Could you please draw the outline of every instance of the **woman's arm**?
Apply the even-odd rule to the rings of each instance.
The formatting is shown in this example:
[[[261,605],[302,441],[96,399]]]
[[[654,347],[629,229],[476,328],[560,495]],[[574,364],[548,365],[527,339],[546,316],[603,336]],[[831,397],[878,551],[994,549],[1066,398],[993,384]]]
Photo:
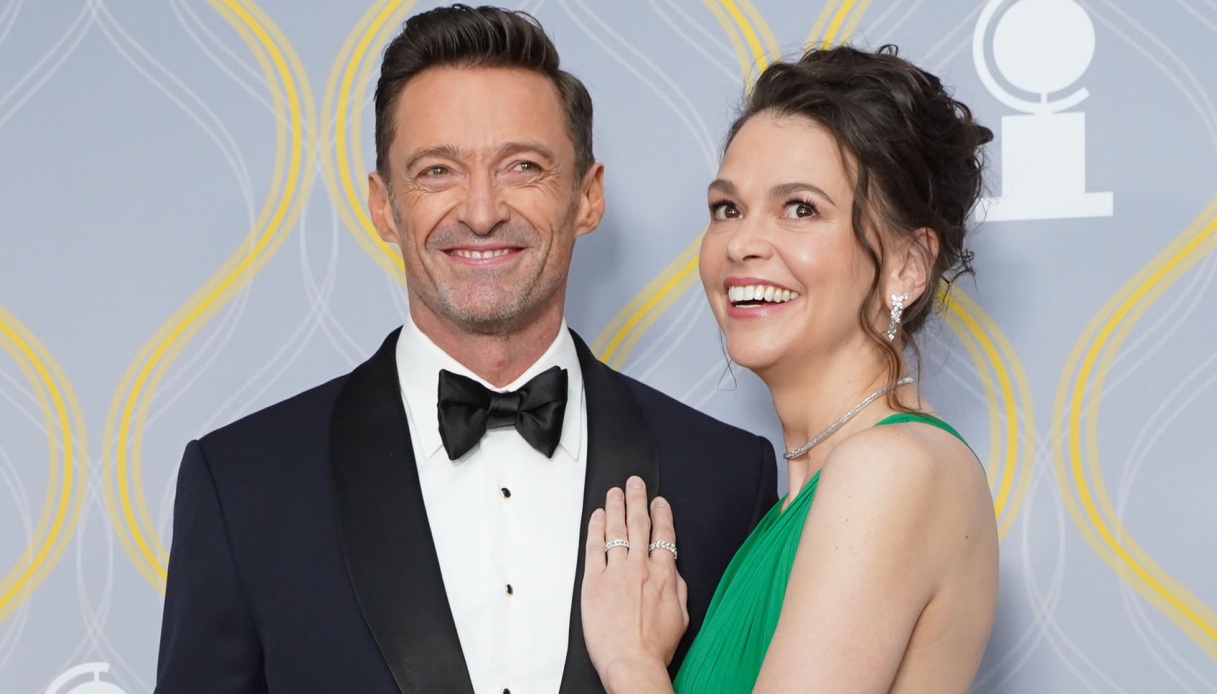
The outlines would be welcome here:
[[[889,692],[919,617],[934,594],[945,558],[934,535],[941,531],[942,507],[952,504],[938,464],[924,448],[913,443],[895,427],[883,427],[860,433],[841,443],[826,460],[797,550],[778,625],[756,685],[755,692],[795,692],[878,693]]]
[[[648,517],[645,485],[639,477],[630,477],[624,492],[616,487],[608,492],[604,509],[594,511],[589,522],[581,602],[583,628],[589,655],[609,694],[666,694],[673,691],[666,668],[689,621],[686,605],[686,585],[675,569],[675,552],[658,547],[649,552],[648,543],[659,541],[675,544],[675,532],[670,505],[661,497],[654,498]],[[629,546],[605,547],[613,540],[625,540]]]

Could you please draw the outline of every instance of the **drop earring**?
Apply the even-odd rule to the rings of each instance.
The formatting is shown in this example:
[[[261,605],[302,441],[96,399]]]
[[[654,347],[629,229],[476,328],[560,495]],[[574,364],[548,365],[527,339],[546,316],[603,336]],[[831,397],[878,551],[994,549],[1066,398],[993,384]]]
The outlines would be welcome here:
[[[908,299],[908,292],[898,294],[892,294],[890,297],[891,308],[890,309],[890,320],[886,336],[888,341],[892,342],[895,338],[900,326],[905,303]]]

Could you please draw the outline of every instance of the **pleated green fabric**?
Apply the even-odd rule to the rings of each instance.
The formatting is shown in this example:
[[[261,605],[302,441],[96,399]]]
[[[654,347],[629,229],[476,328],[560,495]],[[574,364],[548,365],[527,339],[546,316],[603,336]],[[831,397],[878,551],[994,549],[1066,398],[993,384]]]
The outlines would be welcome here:
[[[683,663],[674,684],[676,694],[747,694],[753,689],[777,625],[791,570],[808,512],[815,494],[820,475],[818,470],[783,511],[784,498],[768,512],[737,552],[719,584],[702,627]],[[930,415],[895,414],[879,422],[875,426],[906,422],[922,422],[942,429],[963,441],[962,437],[944,421]]]
[[[752,691],[777,624],[793,562],[807,514],[819,480],[818,470],[783,511],[781,500],[764,517],[735,555],[718,586],[701,629],[685,659],[674,683],[676,694],[748,693]]]

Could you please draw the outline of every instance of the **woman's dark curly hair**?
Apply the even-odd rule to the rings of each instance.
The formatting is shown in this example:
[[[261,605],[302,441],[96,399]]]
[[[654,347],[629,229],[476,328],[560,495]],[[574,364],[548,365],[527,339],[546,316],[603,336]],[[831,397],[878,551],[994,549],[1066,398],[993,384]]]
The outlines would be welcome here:
[[[984,145],[993,139],[992,131],[974,121],[970,109],[947,92],[939,78],[898,57],[898,47],[888,44],[871,53],[848,46],[809,50],[798,62],[774,62],[761,75],[728,133],[727,147],[747,121],[759,113],[812,119],[834,134],[853,182],[852,230],[857,241],[875,269],[869,291],[857,315],[865,334],[884,352],[888,366],[888,404],[896,409],[908,411],[895,396],[895,382],[900,376],[900,353],[874,326],[878,316],[887,314],[886,299],[878,296],[884,259],[884,235],[910,236],[923,227],[934,230],[939,243],[925,292],[905,308],[900,337],[919,355],[913,335],[920,330],[937,303],[937,289],[945,292],[960,274],[972,274],[972,253],[964,247],[968,218],[983,189]]]

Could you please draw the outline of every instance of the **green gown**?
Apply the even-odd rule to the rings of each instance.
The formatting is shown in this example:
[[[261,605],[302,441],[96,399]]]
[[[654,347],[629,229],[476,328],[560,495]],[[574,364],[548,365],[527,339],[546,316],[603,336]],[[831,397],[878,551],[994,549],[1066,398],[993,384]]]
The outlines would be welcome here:
[[[783,511],[781,500],[767,513],[735,555],[718,586],[701,629],[682,664],[674,685],[677,694],[745,694],[752,691],[777,624],[791,570],[806,518],[816,491],[820,474],[817,470]],[[907,422],[920,422],[939,427],[963,441],[962,437],[948,424],[933,416],[901,413],[882,419],[876,426]]]

